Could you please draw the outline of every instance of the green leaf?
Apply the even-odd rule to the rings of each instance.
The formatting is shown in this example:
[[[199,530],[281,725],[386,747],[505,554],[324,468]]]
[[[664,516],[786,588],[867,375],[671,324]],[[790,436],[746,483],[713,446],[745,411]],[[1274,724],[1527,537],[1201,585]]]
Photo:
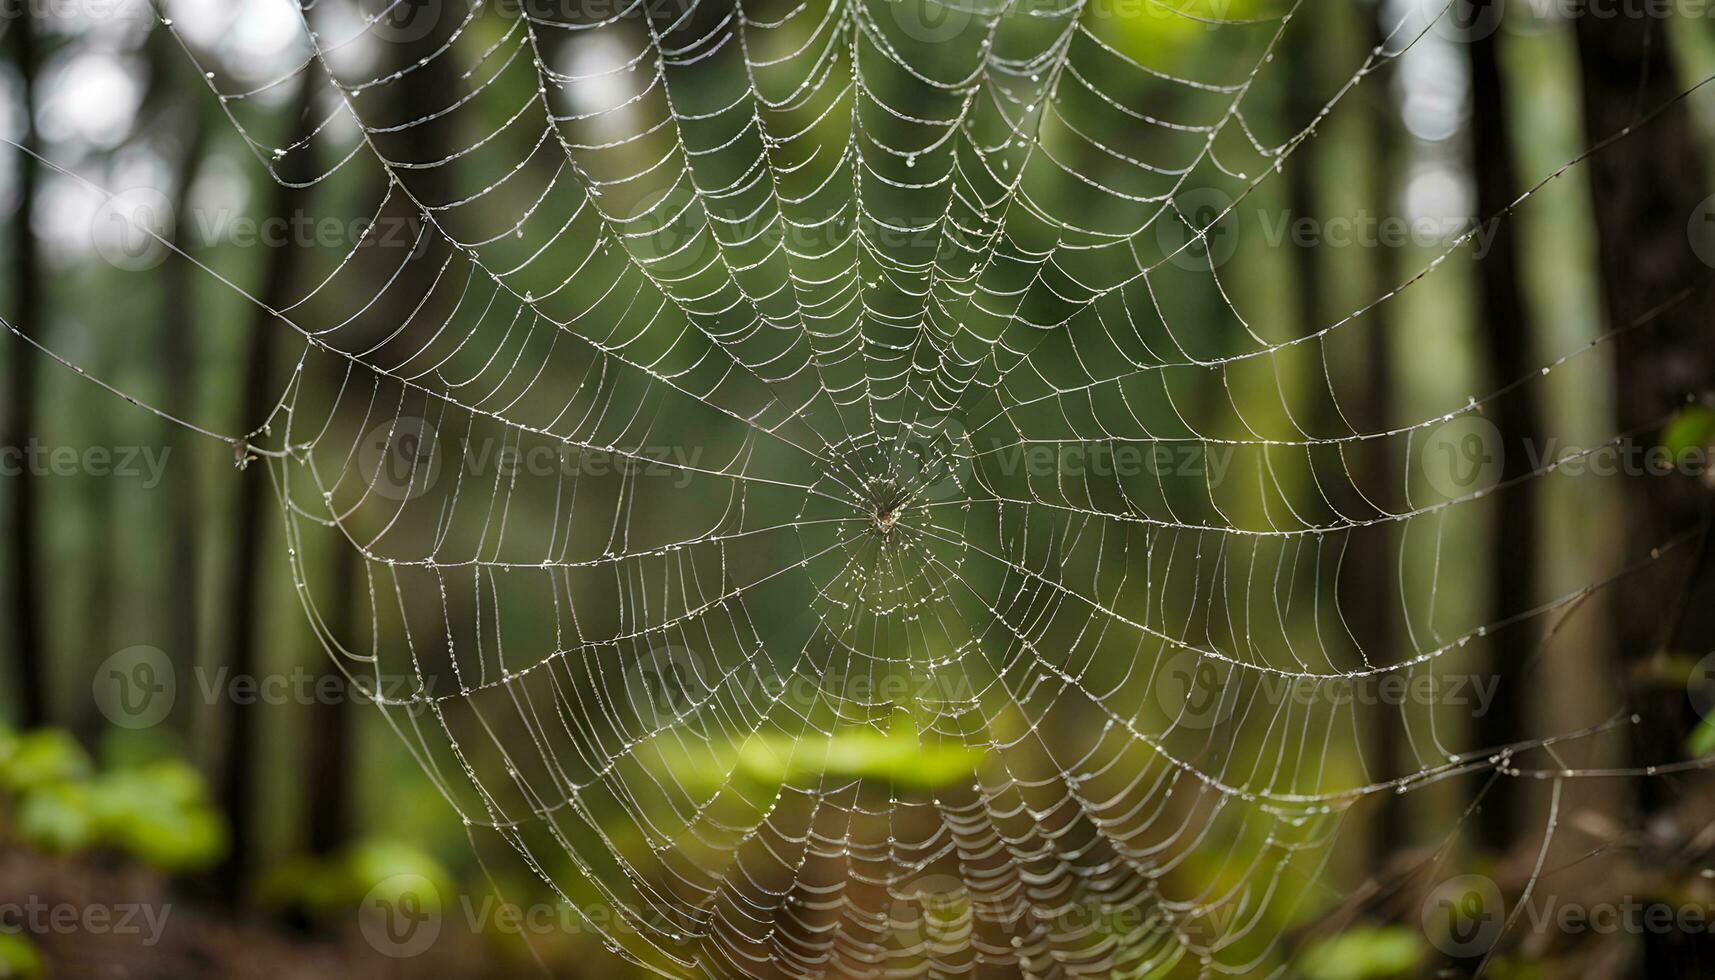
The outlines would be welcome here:
[[[314,913],[325,914],[342,908],[350,901],[345,897],[344,868],[339,862],[318,858],[300,858],[282,863],[267,872],[260,887],[260,894],[267,904],[280,908],[299,909]]]
[[[94,841],[96,823],[87,786],[80,784],[51,784],[28,792],[19,804],[14,817],[16,832],[24,842],[37,849],[52,853],[69,853],[89,846]]]
[[[209,867],[224,856],[228,843],[225,820],[205,803],[206,795],[200,773],[182,761],[164,760],[136,769],[104,773],[90,787],[98,840],[119,849],[152,866],[174,873]]]
[[[1411,929],[1401,926],[1357,927],[1323,941],[1307,951],[1300,959],[1300,971],[1311,980],[1374,980],[1405,975],[1412,970],[1423,951],[1421,938]]]
[[[425,851],[407,842],[386,838],[373,838],[359,843],[348,852],[343,863],[346,874],[343,890],[347,899],[356,900],[378,888],[377,897],[385,899],[396,897],[387,895],[385,889],[390,882],[417,893],[425,908],[432,910],[439,907],[442,896],[449,896],[453,893],[450,876],[439,862]],[[427,880],[432,887],[425,893],[419,891],[421,880]]]
[[[1715,409],[1701,404],[1692,404],[1682,409],[1673,416],[1664,427],[1661,436],[1662,446],[1676,459],[1691,451],[1701,450],[1715,444]]]
[[[1700,758],[1715,753],[1715,716],[1703,717],[1686,738],[1685,749],[1692,758]]]
[[[147,864],[165,871],[179,873],[203,869],[213,866],[225,855],[228,845],[228,834],[224,819],[213,811],[203,807],[148,814],[142,819],[122,826],[105,828],[104,839]]]
[[[28,938],[17,934],[0,933],[0,980],[39,980],[43,975],[43,965],[39,954]]]
[[[739,765],[757,779],[773,785],[820,772],[886,781],[901,786],[930,789],[970,778],[982,760],[984,752],[958,743],[924,742],[913,719],[905,712],[899,712],[887,733],[866,729],[846,729],[827,737],[796,739],[755,735],[740,746]]]
[[[52,782],[75,781],[86,777],[94,770],[89,755],[69,733],[58,729],[44,729],[19,736],[10,752],[0,764],[0,785],[13,791],[23,791]]]

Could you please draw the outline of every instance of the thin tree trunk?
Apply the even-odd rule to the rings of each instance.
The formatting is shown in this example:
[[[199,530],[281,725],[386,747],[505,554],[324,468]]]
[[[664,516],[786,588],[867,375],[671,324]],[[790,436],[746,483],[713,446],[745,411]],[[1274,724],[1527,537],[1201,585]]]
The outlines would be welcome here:
[[[1527,478],[1532,469],[1530,446],[1543,430],[1536,386],[1526,384],[1495,401],[1490,419],[1500,431],[1501,479],[1509,487],[1492,497],[1496,510],[1490,541],[1487,620],[1494,624],[1531,607],[1538,599],[1538,509],[1536,484]],[[1535,334],[1523,296],[1516,221],[1498,220],[1487,254],[1478,261],[1479,330],[1484,342],[1490,391],[1527,377],[1533,370],[1532,340]],[[1467,44],[1472,96],[1471,161],[1479,220],[1500,212],[1516,199],[1519,187],[1498,47],[1499,31]],[[1536,649],[1535,623],[1526,621],[1491,635],[1490,667],[1498,683],[1494,702],[1476,721],[1477,742],[1487,749],[1518,741],[1527,733],[1531,702],[1521,669]],[[1488,788],[1477,824],[1478,837],[1491,852],[1505,851],[1517,830],[1519,789],[1512,780],[1500,780]]]
[[[1389,556],[1388,525],[1376,525],[1348,535],[1336,586],[1341,616],[1356,642],[1372,662],[1393,663],[1395,570]],[[1387,303],[1364,317],[1366,374],[1355,403],[1344,414],[1361,428],[1375,429],[1391,417]],[[1317,83],[1318,65],[1326,58],[1324,37],[1299,23],[1284,48],[1291,67],[1287,117],[1294,130],[1308,124],[1320,112],[1328,93]],[[1320,245],[1291,244],[1298,334],[1309,337],[1339,318],[1323,294],[1328,285]],[[1326,174],[1314,152],[1323,144],[1313,139],[1302,144],[1284,171],[1290,220],[1294,223],[1324,214],[1318,203],[1317,183]],[[1374,821],[1367,825],[1368,855],[1380,861],[1397,853],[1403,812],[1393,795],[1385,794]],[[1373,493],[1390,486],[1386,440],[1365,440],[1353,452],[1358,485]],[[1363,762],[1375,772],[1394,776],[1402,719],[1396,724],[1376,724],[1365,733],[1372,743],[1362,747]],[[1390,113],[1368,127],[1378,157],[1373,168],[1377,185],[1373,192],[1378,215],[1391,210],[1392,180],[1385,167],[1391,162]],[[1312,437],[1332,437],[1342,425],[1337,393],[1330,387],[1327,401],[1320,401]],[[1376,296],[1393,288],[1391,248],[1375,248]],[[1365,6],[1357,16],[1369,15],[1373,31],[1360,34],[1372,46],[1380,41],[1379,18]],[[1385,77],[1374,82],[1386,96]]]
[[[1598,236],[1599,280],[1609,328],[1624,328],[1688,288],[1696,287],[1684,302],[1672,303],[1646,327],[1624,334],[1614,342],[1617,424],[1622,430],[1648,424],[1682,407],[1690,396],[1708,397],[1715,386],[1715,303],[1706,285],[1711,273],[1688,246],[1689,227],[1707,193],[1705,164],[1683,101],[1674,104],[1590,161],[1590,188]],[[1668,102],[1680,89],[1660,24],[1650,19],[1620,18],[1598,30],[1580,21],[1576,35],[1583,68],[1584,109],[1589,137],[1594,141],[1640,121],[1642,115]],[[1669,561],[1685,592],[1672,610],[1663,599],[1676,586],[1653,575],[1622,583],[1613,596],[1613,632],[1622,660],[1633,667],[1658,654],[1675,650],[1707,651],[1715,637],[1715,577],[1689,563],[1695,549],[1686,548]],[[1627,546],[1632,557],[1694,527],[1707,515],[1711,495],[1693,479],[1627,473],[1625,491]],[[1679,752],[1685,699],[1676,691],[1635,691],[1644,723],[1634,727],[1639,763],[1667,761]],[[1643,805],[1653,809],[1655,782],[1645,781]]]
[[[1348,559],[1355,596],[1342,596],[1355,633],[1378,663],[1397,663],[1400,621],[1393,613],[1398,603],[1398,567],[1393,558],[1394,525],[1384,522],[1355,537]],[[1399,199],[1398,170],[1402,163],[1398,139],[1401,125],[1391,87],[1393,72],[1390,66],[1372,77],[1369,97],[1373,106],[1365,125],[1371,178],[1368,194],[1378,222],[1392,218]],[[1393,393],[1393,337],[1396,303],[1382,303],[1364,315],[1365,377],[1358,414],[1371,429],[1391,427],[1396,414]],[[1407,809],[1401,796],[1385,793],[1369,841],[1369,854],[1377,868],[1398,855],[1409,839]],[[1358,449],[1364,487],[1387,495],[1402,483],[1393,440],[1365,440]],[[1397,723],[1377,729],[1372,754],[1386,775],[1399,775],[1404,760],[1405,725],[1410,720],[1402,714]],[[1400,250],[1381,245],[1368,250],[1371,277],[1368,295],[1380,296],[1400,285]],[[1380,4],[1359,8],[1370,29],[1361,35],[1371,49],[1386,43]]]
[[[27,470],[7,481],[11,486],[9,513],[9,593],[5,604],[17,681],[15,707],[17,724],[26,729],[44,726],[50,715],[41,622],[42,606],[37,586],[40,580],[38,482]],[[18,153],[18,200],[11,225],[12,291],[12,321],[19,331],[43,332],[47,327],[39,251],[32,231],[40,170],[29,151]],[[23,448],[34,435],[37,394],[37,355],[26,344],[14,343],[9,358],[7,429],[1,445]],[[13,18],[8,28],[13,63],[19,76],[24,126],[20,142],[27,151],[39,150],[40,142],[35,120],[35,87],[39,58],[35,21],[29,16]]]
[[[351,840],[354,812],[351,774],[352,768],[354,707],[350,702],[351,687],[344,673],[330,662],[323,674],[338,681],[339,695],[327,701],[317,700],[309,715],[307,766],[310,790],[307,801],[308,850],[313,854],[324,857],[333,854]],[[359,572],[364,559],[341,538],[331,542],[332,628],[342,643],[352,646],[369,631],[369,609],[361,600]]]
[[[1662,305],[1669,304],[1648,326],[1622,335],[1614,343],[1617,427],[1622,431],[1651,423],[1682,406],[1689,395],[1708,397],[1715,385],[1715,302],[1708,287],[1711,272],[1689,248],[1688,229],[1708,191],[1706,166],[1684,101],[1668,104],[1682,88],[1669,55],[1663,21],[1645,17],[1582,18],[1576,21],[1587,135],[1594,142],[1639,122],[1637,130],[1591,157],[1588,172],[1597,236],[1601,294],[1609,329],[1622,329]],[[1707,652],[1715,642],[1715,576],[1695,558],[1698,548],[1680,548],[1649,574],[1622,580],[1610,595],[1611,630],[1621,663],[1635,669],[1662,652]],[[1633,561],[1677,535],[1694,529],[1709,514],[1710,492],[1692,477],[1624,475],[1625,557]],[[1639,686],[1630,691],[1630,706],[1642,721],[1632,727],[1635,764],[1646,765],[1678,759],[1689,719],[1683,685]],[[1647,931],[1642,940],[1642,976],[1686,975],[1701,967],[1696,947]],[[1638,782],[1636,826],[1668,800],[1669,788],[1657,779]],[[1670,302],[1688,287],[1694,290],[1683,302]],[[1648,670],[1629,670],[1633,679],[1651,676]],[[1641,116],[1667,106],[1646,123]]]
[[[226,638],[219,648],[227,653],[232,677],[255,677],[259,674],[262,603],[260,592],[261,553],[266,539],[263,528],[268,479],[264,464],[241,473],[235,511],[232,570],[228,580]],[[231,825],[230,854],[217,875],[217,888],[228,903],[240,902],[255,858],[257,709],[255,704],[239,704],[235,698],[226,704],[225,754],[221,764],[219,798]],[[240,429],[261,424],[276,403],[276,338],[285,328],[269,310],[288,305],[303,247],[290,241],[269,249],[258,304],[250,322]],[[308,138],[314,122],[310,110],[314,73],[306,71],[299,83],[287,142],[295,143]],[[289,219],[304,203],[308,192],[274,183],[267,215]]]
[[[165,500],[168,544],[164,636],[169,656],[180,677],[189,677],[198,660],[198,538],[201,504],[196,470],[187,467]],[[195,267],[189,262],[174,258],[162,270],[162,332],[159,363],[163,388],[162,408],[176,418],[193,418],[195,393],[192,365],[197,355],[195,342],[196,318],[193,278]],[[208,122],[200,107],[193,108],[187,121],[177,175],[171,243],[176,249],[187,250],[192,246],[191,231],[195,224],[190,203],[192,188],[200,172],[207,143]],[[178,424],[164,425],[165,445],[171,458],[187,459],[188,431]],[[181,730],[188,730],[189,717],[180,717]]]
[[[306,800],[309,851],[326,856],[350,841],[357,816],[353,790],[354,720],[345,674],[331,663],[324,668],[324,675],[338,678],[342,695],[331,704],[318,704],[309,716],[308,781],[311,789]],[[445,40],[440,34],[432,34],[404,48],[399,64],[421,64],[409,83],[394,84],[388,88],[393,121],[401,122],[457,102],[460,84],[447,59],[433,57]],[[367,584],[363,579],[364,560],[345,540],[333,539],[330,578],[333,600],[330,627],[347,646],[366,641],[371,634],[370,610],[366,604]],[[429,125],[417,125],[387,136],[383,152],[396,152],[399,158],[416,161],[433,160],[444,153],[432,138]],[[410,187],[433,206],[450,198],[449,167],[410,171]],[[404,298],[410,291],[394,289],[384,301],[394,317],[401,321],[412,315],[414,303]]]
[[[1707,286],[1711,273],[1689,247],[1688,230],[1708,192],[1706,165],[1684,102],[1676,102],[1589,161],[1589,180],[1598,239],[1599,281],[1609,328],[1622,329],[1691,288],[1688,298],[1669,306],[1646,327],[1623,334],[1614,342],[1617,421],[1621,430],[1645,425],[1676,411],[1692,396],[1708,397],[1715,388],[1715,300]],[[1640,121],[1641,115],[1667,103],[1681,88],[1670,59],[1662,24],[1650,18],[1617,18],[1596,23],[1581,17],[1577,24],[1586,126],[1592,142]],[[1675,622],[1653,588],[1616,604],[1616,633],[1623,657],[1635,664],[1676,641],[1706,651],[1715,635],[1715,580],[1697,583],[1677,622],[1679,637],[1668,637],[1664,628]],[[1627,474],[1628,538],[1634,555],[1698,524],[1711,498],[1696,480]],[[1671,750],[1678,737],[1670,732],[1667,743],[1640,746],[1656,754]]]

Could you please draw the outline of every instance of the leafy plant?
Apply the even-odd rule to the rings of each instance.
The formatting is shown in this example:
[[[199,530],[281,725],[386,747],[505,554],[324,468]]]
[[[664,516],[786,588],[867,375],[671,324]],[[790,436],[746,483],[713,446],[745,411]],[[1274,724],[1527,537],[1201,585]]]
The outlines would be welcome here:
[[[1423,952],[1423,944],[1418,934],[1403,926],[1353,928],[1319,943],[1308,950],[1300,959],[1299,968],[1303,975],[1314,980],[1374,980],[1405,975],[1411,970]]]
[[[37,980],[43,976],[42,962],[39,954],[31,942],[24,936],[13,934],[0,934],[0,980]]]
[[[110,848],[165,872],[188,872],[211,866],[225,854],[228,844],[225,821],[210,805],[200,773],[183,760],[167,758],[99,772],[88,754],[67,731],[47,729],[17,735],[0,735],[0,789],[11,797],[12,829],[21,841],[43,851],[66,854],[93,848]]]
[[[452,877],[438,860],[411,843],[391,838],[369,838],[327,858],[307,858],[285,864],[272,873],[262,887],[265,899],[276,906],[299,909],[317,916],[339,915],[353,910],[364,897],[384,891],[393,883],[410,890],[429,907],[437,907],[441,898],[453,895]],[[425,880],[430,888],[421,887]]]

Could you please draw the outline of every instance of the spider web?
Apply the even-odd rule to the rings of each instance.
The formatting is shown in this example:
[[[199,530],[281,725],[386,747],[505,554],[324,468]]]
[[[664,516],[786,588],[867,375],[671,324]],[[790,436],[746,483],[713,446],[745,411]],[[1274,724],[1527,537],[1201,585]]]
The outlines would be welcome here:
[[[1550,632],[1587,597],[1675,551],[1677,539],[1593,570],[1588,583],[1498,622],[1463,600],[1444,558],[1487,532],[1495,499],[1597,450],[1547,457],[1505,482],[1490,467],[1451,485],[1432,461],[1462,459],[1501,400],[1544,391],[1646,318],[1553,354],[1536,374],[1433,406],[1411,422],[1365,416],[1362,351],[1381,316],[1470,262],[1475,227],[1347,316],[1309,323],[1262,302],[1246,280],[1283,274],[1233,219],[1447,12],[1388,14],[1382,45],[1325,54],[1339,77],[1300,119],[1282,107],[1284,46],[1317,26],[1301,3],[1150,4],[1126,17],[1084,0],[718,2],[340,7],[323,0],[302,9],[305,61],[289,75],[244,88],[204,75],[234,126],[277,180],[306,189],[359,169],[370,173],[367,230],[273,315],[302,345],[274,417],[237,445],[266,461],[280,491],[298,595],[331,656],[367,690],[471,831],[500,838],[618,957],[665,976],[1246,973],[1275,968],[1282,923],[1327,901],[1314,889],[1346,818],[1367,802],[1465,777],[1578,777],[1560,752],[1625,723],[1627,713],[1511,746],[1480,745],[1457,698],[1403,703],[1358,695],[1390,682],[1446,694],[1522,631]],[[361,554],[370,630],[345,636],[306,557],[332,545]],[[1354,576],[1384,572],[1383,636],[1352,623]],[[304,139],[263,136],[298,85],[314,123]]]

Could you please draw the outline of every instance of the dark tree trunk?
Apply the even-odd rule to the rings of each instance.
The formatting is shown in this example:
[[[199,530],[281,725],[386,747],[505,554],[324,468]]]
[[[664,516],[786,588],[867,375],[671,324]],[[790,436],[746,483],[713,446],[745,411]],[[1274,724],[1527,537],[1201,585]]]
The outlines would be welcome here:
[[[1341,616],[1352,637],[1373,663],[1394,663],[1396,572],[1390,557],[1390,525],[1371,526],[1347,535],[1336,586]],[[1389,351],[1390,307],[1384,304],[1363,317],[1365,374],[1355,398],[1341,406],[1333,387],[1319,404],[1311,436],[1324,439],[1339,434],[1343,417],[1364,432],[1382,427],[1391,416]],[[1290,71],[1287,117],[1294,132],[1309,124],[1320,111],[1333,90],[1317,83],[1327,38],[1300,22],[1284,40]],[[1308,336],[1336,321],[1340,315],[1324,297],[1329,280],[1320,250],[1328,246],[1290,242],[1299,333]],[[1314,137],[1299,146],[1284,171],[1290,222],[1327,216],[1317,199],[1318,180],[1325,172],[1314,152],[1324,144]],[[1380,98],[1382,110],[1367,129],[1378,159],[1371,163],[1376,182],[1372,205],[1380,216],[1391,211],[1393,191],[1386,164],[1392,161],[1393,117],[1384,74],[1369,81],[1371,98]],[[1379,713],[1369,718],[1362,760],[1378,778],[1396,775],[1404,718],[1385,719]],[[1359,486],[1372,493],[1394,486],[1387,440],[1364,440],[1343,455]],[[1392,794],[1383,794],[1374,821],[1366,827],[1367,853],[1379,862],[1396,854],[1402,838],[1403,811]],[[1396,287],[1394,258],[1388,248],[1373,248],[1374,296]],[[1382,38],[1379,19],[1365,6],[1356,16],[1368,15],[1374,30],[1357,35],[1371,48]]]
[[[1487,620],[1496,624],[1531,607],[1538,600],[1538,508],[1536,483],[1526,477],[1533,471],[1531,445],[1543,430],[1536,386],[1527,383],[1495,401],[1490,418],[1500,433],[1500,480],[1511,485],[1493,497],[1495,525],[1489,537]],[[1532,351],[1534,332],[1522,293],[1517,222],[1505,217],[1496,219],[1487,253],[1478,260],[1478,324],[1486,353],[1488,388],[1493,390],[1531,376],[1535,361]],[[1519,185],[1510,139],[1511,130],[1498,49],[1499,31],[1468,43],[1472,103],[1471,166],[1476,188],[1476,210],[1479,221],[1499,214],[1517,198]],[[1491,634],[1490,668],[1498,681],[1494,702],[1476,721],[1477,742],[1486,749],[1520,741],[1527,734],[1531,702],[1522,669],[1536,649],[1536,623],[1526,621]],[[1500,780],[1489,786],[1476,827],[1482,843],[1492,851],[1503,852],[1515,838],[1519,790],[1512,780]]]
[[[17,680],[15,703],[17,725],[26,729],[44,726],[50,714],[41,622],[42,606],[37,586],[40,580],[38,482],[27,469],[8,481],[11,487],[8,526],[9,592],[5,606]],[[11,221],[12,321],[19,332],[44,332],[47,326],[39,253],[33,231],[40,168],[30,153],[40,149],[35,117],[35,85],[39,62],[38,39],[32,16],[14,17],[7,29],[13,62],[20,80],[24,125],[20,141],[27,152],[18,153],[18,202]],[[34,435],[37,394],[37,353],[24,343],[14,343],[10,352],[6,432],[0,445],[23,448]]]
[[[164,638],[169,656],[180,677],[187,677],[198,662],[198,537],[201,504],[196,470],[187,467],[165,500],[167,533],[165,625]],[[197,355],[194,274],[199,271],[188,261],[171,257],[162,271],[163,306],[160,361],[164,411],[176,418],[192,418],[195,407],[194,361]],[[201,168],[206,147],[208,127],[204,113],[195,106],[186,121],[182,150],[177,171],[172,246],[188,251],[193,245],[191,232],[195,225],[189,197]],[[170,423],[164,426],[165,444],[171,458],[186,458],[189,432],[182,426]],[[183,730],[190,724],[188,717],[178,719]]]
[[[1691,249],[1689,238],[1715,229],[1694,224],[1707,191],[1705,164],[1684,102],[1674,102],[1645,123],[1640,120],[1681,91],[1660,23],[1648,18],[1621,18],[1600,25],[1577,23],[1586,125],[1592,142],[1641,121],[1637,129],[1590,159],[1589,176],[1598,242],[1601,290],[1609,328],[1625,328],[1690,287],[1698,287],[1682,302],[1672,303],[1647,325],[1615,340],[1616,406],[1621,430],[1646,425],[1678,409],[1692,396],[1708,397],[1715,386],[1715,305],[1706,286],[1710,272]],[[1682,549],[1669,565],[1683,584],[1683,598],[1674,610],[1662,598],[1672,586],[1656,575],[1622,583],[1613,596],[1613,631],[1622,661],[1634,666],[1673,647],[1705,653],[1715,637],[1715,578],[1690,562],[1695,549]],[[1709,493],[1692,478],[1625,475],[1627,547],[1632,558],[1696,526],[1708,512]],[[1679,753],[1684,707],[1680,691],[1634,691],[1645,721],[1634,729],[1639,763],[1666,761]],[[1644,783],[1644,806],[1653,808],[1652,783]]]
[[[355,712],[345,674],[334,664],[324,666],[323,676],[337,679],[341,695],[330,704],[317,703],[309,713],[307,779],[310,789],[306,802],[307,846],[311,853],[326,856],[350,842],[357,819],[353,773]],[[446,58],[433,58],[446,38],[434,33],[403,48],[398,65],[420,64],[407,83],[395,83],[387,88],[389,123],[401,123],[456,103],[460,93],[459,81]],[[369,642],[372,632],[364,558],[337,534],[331,541],[330,574],[332,605],[328,624],[338,641],[350,646]],[[383,137],[382,152],[401,160],[431,161],[444,154],[428,124],[411,127]],[[452,195],[449,167],[407,171],[406,178],[413,193],[430,205],[441,204]],[[382,298],[392,315],[402,321],[412,315],[415,303],[408,288],[396,288]],[[409,282],[415,270],[407,269],[401,281]]]
[[[1593,143],[1634,124],[1639,127],[1591,158],[1588,172],[1598,244],[1599,281],[1609,329],[1622,329],[1668,304],[1647,326],[1622,335],[1614,343],[1617,424],[1620,431],[1645,426],[1684,405],[1688,395],[1708,398],[1715,387],[1715,303],[1708,288],[1710,270],[1691,249],[1692,236],[1715,242],[1715,229],[1706,224],[1707,169],[1684,101],[1672,101],[1682,88],[1669,55],[1663,21],[1644,17],[1582,18],[1576,20],[1587,134]],[[1610,594],[1611,629],[1619,656],[1635,683],[1629,698],[1642,723],[1632,726],[1634,764],[1649,765],[1679,758],[1689,717],[1683,685],[1642,682],[1654,672],[1636,669],[1663,652],[1688,651],[1700,656],[1715,644],[1715,579],[1694,547],[1677,549],[1648,574],[1624,580]],[[1707,518],[1711,494],[1695,478],[1627,473],[1624,477],[1626,556],[1634,561]],[[1645,975],[1687,975],[1703,966],[1696,945],[1645,932],[1640,968]],[[1638,826],[1667,801],[1669,788],[1659,780],[1645,779],[1637,787]],[[1688,287],[1693,291],[1681,302],[1672,302]]]
[[[228,655],[231,676],[238,678],[258,676],[262,604],[260,592],[261,555],[266,537],[263,524],[269,483],[266,464],[247,467],[240,477],[234,517],[232,569],[228,579],[226,636],[219,648]],[[216,884],[222,897],[231,904],[241,901],[255,856],[257,706],[230,700],[226,703],[225,752],[220,771],[219,800],[231,824],[230,856],[218,872]],[[289,241],[267,250],[262,285],[249,329],[240,431],[265,421],[278,398],[276,356],[279,335],[287,329],[269,310],[289,305],[303,246]],[[295,143],[308,138],[314,122],[311,111],[314,71],[305,71],[295,98],[286,142]],[[303,207],[309,192],[274,183],[267,215],[289,219]]]
[[[1707,192],[1707,169],[1684,101],[1674,102],[1645,123],[1641,116],[1669,102],[1680,90],[1661,24],[1650,18],[1619,18],[1597,22],[1581,17],[1577,25],[1587,131],[1592,142],[1636,123],[1638,128],[1591,158],[1588,168],[1598,243],[1601,295],[1610,329],[1624,328],[1691,288],[1684,301],[1672,303],[1648,324],[1615,340],[1616,404],[1620,429],[1649,424],[1684,406],[1688,397],[1708,397],[1715,388],[1715,302],[1707,285],[1711,272],[1690,247],[1690,235],[1700,232],[1715,241],[1715,223],[1699,218]],[[1704,576],[1677,619],[1678,637],[1667,637],[1664,627],[1673,622],[1658,595],[1633,593],[1625,598],[1647,600],[1641,608],[1617,603],[1616,624],[1623,658],[1635,663],[1675,641],[1705,652],[1715,634],[1715,582]],[[1697,525],[1709,505],[1709,493],[1696,480],[1627,475],[1628,537],[1634,557]],[[1671,745],[1645,746],[1658,756]],[[1638,615],[1648,609],[1664,615]]]
[[[1394,525],[1385,522],[1353,537],[1348,561],[1351,595],[1340,595],[1356,636],[1379,664],[1399,661],[1398,573],[1393,551]],[[1392,63],[1366,81],[1370,106],[1365,133],[1368,144],[1371,183],[1367,190],[1378,221],[1392,218],[1400,195],[1396,176],[1402,163],[1398,145],[1402,127],[1391,88],[1393,77]],[[1393,396],[1393,336],[1396,304],[1384,302],[1364,315],[1365,381],[1357,414],[1369,430],[1391,427],[1396,414]],[[1400,796],[1384,793],[1370,841],[1370,854],[1377,866],[1398,855],[1409,840],[1408,809]],[[1402,483],[1393,440],[1367,440],[1357,448],[1362,485],[1385,495]],[[1387,776],[1398,775],[1404,762],[1405,718],[1374,731],[1375,742],[1368,753]],[[1401,282],[1399,249],[1383,246],[1369,249],[1371,280],[1367,295],[1381,296]],[[1372,50],[1386,42],[1381,11],[1365,5],[1359,8],[1370,30],[1359,35]]]
[[[351,687],[342,671],[330,662],[323,673],[337,682],[339,694],[330,700],[317,699],[308,716],[306,772],[310,789],[307,801],[308,850],[317,856],[330,856],[350,841],[354,824],[354,809],[351,774],[352,770],[354,706],[350,702]],[[338,640],[351,649],[370,632],[370,611],[362,600],[366,592],[358,576],[364,559],[342,539],[331,541],[330,578],[333,599],[330,626]]]

